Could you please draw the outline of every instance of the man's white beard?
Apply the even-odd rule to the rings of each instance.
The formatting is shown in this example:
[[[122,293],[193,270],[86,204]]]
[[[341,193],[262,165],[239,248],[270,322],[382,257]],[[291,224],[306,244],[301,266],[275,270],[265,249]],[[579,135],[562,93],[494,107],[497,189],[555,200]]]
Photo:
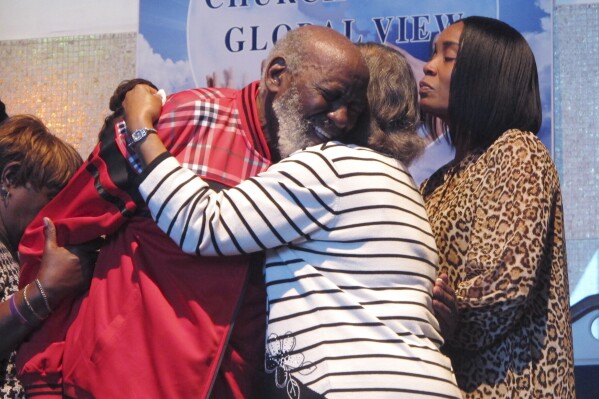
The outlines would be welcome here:
[[[296,87],[293,86],[279,98],[273,101],[273,111],[278,122],[279,127],[278,136],[278,148],[281,158],[285,158],[296,151],[312,145],[316,144],[309,136],[310,124],[303,116],[299,93]]]

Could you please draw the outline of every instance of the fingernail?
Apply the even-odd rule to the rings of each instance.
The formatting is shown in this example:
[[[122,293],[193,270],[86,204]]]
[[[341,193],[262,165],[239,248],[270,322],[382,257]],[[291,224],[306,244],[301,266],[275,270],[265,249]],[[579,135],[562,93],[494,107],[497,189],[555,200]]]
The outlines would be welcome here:
[[[46,217],[43,218],[43,223],[46,228],[49,226],[49,219]]]

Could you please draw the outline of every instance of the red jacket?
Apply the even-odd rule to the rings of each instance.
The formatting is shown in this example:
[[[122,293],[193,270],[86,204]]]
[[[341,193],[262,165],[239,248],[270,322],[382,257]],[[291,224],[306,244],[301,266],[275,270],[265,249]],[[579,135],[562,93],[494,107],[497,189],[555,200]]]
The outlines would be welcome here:
[[[63,304],[20,348],[17,360],[20,376],[29,395],[46,397],[63,395],[75,397],[118,398],[201,398],[210,395],[217,398],[251,397],[256,375],[262,367],[265,297],[261,275],[257,267],[248,275],[248,258],[211,258],[186,255],[164,234],[157,228],[139,201],[135,182],[136,174],[123,155],[127,151],[117,130],[104,129],[100,142],[66,188],[46,206],[25,232],[19,248],[22,266],[20,285],[24,286],[36,277],[44,241],[41,215],[48,216],[56,223],[59,245],[81,243],[103,235],[107,236],[107,242],[100,252],[89,294],[72,304]],[[165,106],[157,128],[171,153],[182,162],[196,160],[199,174],[230,186],[269,167],[269,155],[258,121],[255,100],[258,85],[254,83],[240,91],[226,90],[198,90],[184,92],[171,97]],[[231,150],[216,153],[211,149],[226,146]],[[203,112],[211,117],[204,120],[197,114]]]

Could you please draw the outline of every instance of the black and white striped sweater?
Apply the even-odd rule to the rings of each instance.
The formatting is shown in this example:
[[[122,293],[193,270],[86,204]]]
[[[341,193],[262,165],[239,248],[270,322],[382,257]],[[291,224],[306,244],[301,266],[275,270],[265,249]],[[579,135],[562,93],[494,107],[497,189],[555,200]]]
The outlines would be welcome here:
[[[220,193],[210,190],[207,184],[171,157],[164,158],[150,166],[139,189],[158,224],[185,252],[201,255],[231,255],[266,250],[266,261],[264,271],[268,297],[268,319],[265,370],[272,375],[280,398],[299,398],[303,389],[309,389],[329,398],[416,398],[423,397],[460,398],[449,360],[438,351],[442,341],[432,310],[431,291],[437,272],[437,251],[421,196],[405,167],[399,162],[368,149],[331,142],[298,152],[259,175]]]

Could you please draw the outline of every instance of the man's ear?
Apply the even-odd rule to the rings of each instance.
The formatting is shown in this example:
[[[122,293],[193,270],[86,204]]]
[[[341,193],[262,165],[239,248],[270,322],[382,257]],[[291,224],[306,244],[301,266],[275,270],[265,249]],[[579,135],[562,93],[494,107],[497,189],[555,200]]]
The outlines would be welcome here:
[[[265,85],[269,91],[275,93],[279,91],[281,87],[281,83],[282,76],[287,70],[285,59],[281,57],[276,57],[270,61],[266,68],[266,78]]]

